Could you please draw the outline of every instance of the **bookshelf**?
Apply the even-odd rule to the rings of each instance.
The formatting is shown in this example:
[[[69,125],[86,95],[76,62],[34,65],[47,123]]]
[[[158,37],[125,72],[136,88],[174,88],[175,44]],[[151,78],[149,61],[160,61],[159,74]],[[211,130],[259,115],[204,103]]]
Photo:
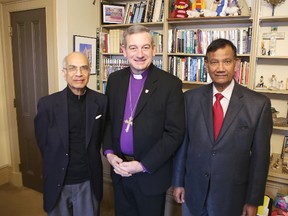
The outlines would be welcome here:
[[[239,48],[238,56],[242,62],[249,65],[249,70],[245,76],[246,82],[241,84],[250,88],[267,96],[271,99],[272,105],[279,112],[278,117],[286,117],[288,106],[288,60],[288,17],[287,13],[288,5],[287,1],[276,7],[274,16],[272,16],[272,9],[270,5],[262,0],[246,0],[248,6],[251,10],[251,16],[206,17],[192,18],[170,18],[169,16],[171,7],[173,0],[162,1],[163,7],[161,10],[163,13],[162,19],[155,21],[143,18],[141,24],[162,35],[161,42],[162,49],[156,54],[155,59],[161,62],[161,67],[166,71],[171,72],[171,59],[200,59],[205,56],[205,52],[188,52],[171,48],[171,35],[178,35],[171,31],[184,31],[187,35],[187,30],[195,31],[200,30],[208,35],[215,31],[226,32],[218,34],[223,34],[228,37],[232,36],[234,37],[247,34],[246,42],[251,41],[250,48],[245,51],[246,48]],[[270,171],[267,184],[267,191],[273,192],[274,196],[277,191],[288,191],[288,174],[281,174],[280,177],[272,171]],[[275,154],[280,154],[282,150],[283,138],[288,135],[288,127],[283,127],[275,126],[271,140],[271,151]],[[122,53],[118,52],[106,52],[100,51],[100,68],[101,92],[105,88],[105,84],[107,80],[107,74],[105,71],[105,60],[123,59]],[[113,24],[102,24],[98,19],[99,32],[109,33],[112,30],[123,30],[135,23]],[[267,88],[271,85],[270,80],[273,74],[277,77],[277,82],[283,80],[283,87],[273,90],[261,88],[255,88],[262,75]],[[277,31],[276,48],[274,55],[268,55],[270,39],[263,39],[263,35],[269,35],[272,27],[277,27]],[[200,81],[201,80],[192,81],[186,80],[183,75],[179,75],[183,80],[183,91],[206,84],[210,80]],[[130,5],[140,3],[140,1],[125,0],[121,1],[112,0],[108,3]],[[265,55],[262,54],[262,50],[263,40],[266,51]],[[209,6],[213,0],[206,0],[206,5]],[[248,34],[249,27],[252,31],[252,34]],[[97,3],[101,8],[101,1]],[[202,50],[205,50],[205,44]],[[184,44],[188,44],[186,40]],[[235,45],[239,45],[237,41]],[[246,43],[242,41],[241,44]]]

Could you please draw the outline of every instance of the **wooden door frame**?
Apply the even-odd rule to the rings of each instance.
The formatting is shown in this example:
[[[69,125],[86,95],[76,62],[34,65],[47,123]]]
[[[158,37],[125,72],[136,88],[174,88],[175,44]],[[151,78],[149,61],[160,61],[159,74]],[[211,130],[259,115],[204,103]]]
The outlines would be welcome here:
[[[10,154],[8,158],[10,162],[7,167],[8,175],[8,181],[17,186],[22,186],[22,177],[19,168],[20,159],[16,111],[13,104],[15,96],[13,71],[11,39],[9,35],[10,17],[10,13],[13,12],[28,10],[32,9],[45,8],[46,14],[46,21],[47,51],[48,79],[49,94],[58,90],[58,78],[57,59],[56,22],[56,0],[23,0],[18,1],[12,0],[0,0],[0,11],[4,14],[0,18],[0,23],[3,23],[0,28],[0,33],[3,38],[2,41],[3,53],[0,53],[0,62],[2,61],[4,65],[0,69],[0,76],[4,78],[4,82],[0,83],[0,92],[3,91],[5,96],[4,104],[5,110],[0,115],[0,116],[5,122],[7,130],[3,139],[7,142],[7,153]],[[0,49],[1,47],[1,41],[0,43]]]

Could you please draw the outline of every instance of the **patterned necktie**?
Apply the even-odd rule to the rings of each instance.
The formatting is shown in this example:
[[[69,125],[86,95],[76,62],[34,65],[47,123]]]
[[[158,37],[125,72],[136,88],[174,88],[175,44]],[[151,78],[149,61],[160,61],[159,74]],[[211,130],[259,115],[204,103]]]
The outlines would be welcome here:
[[[224,96],[220,93],[215,94],[216,100],[213,107],[214,121],[214,140],[216,140],[221,129],[224,117],[223,109],[221,105],[220,101]]]

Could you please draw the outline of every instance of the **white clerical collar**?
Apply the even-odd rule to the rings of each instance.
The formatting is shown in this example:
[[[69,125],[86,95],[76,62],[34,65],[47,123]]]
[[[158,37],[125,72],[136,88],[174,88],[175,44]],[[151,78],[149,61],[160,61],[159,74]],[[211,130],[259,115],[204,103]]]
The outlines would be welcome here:
[[[143,78],[142,74],[132,74],[135,79],[138,80],[142,79]]]

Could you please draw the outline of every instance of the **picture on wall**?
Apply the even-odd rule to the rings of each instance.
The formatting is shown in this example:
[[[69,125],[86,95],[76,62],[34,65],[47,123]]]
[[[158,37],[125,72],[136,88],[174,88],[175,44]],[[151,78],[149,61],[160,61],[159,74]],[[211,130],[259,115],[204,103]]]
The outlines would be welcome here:
[[[116,5],[102,4],[102,22],[103,24],[112,23],[123,23],[123,21],[125,14],[125,6],[123,5]]]
[[[96,74],[96,42],[97,42],[96,38],[84,36],[76,35],[73,36],[74,45],[73,50],[76,51],[83,53],[88,58],[90,66],[91,66],[91,74]]]

